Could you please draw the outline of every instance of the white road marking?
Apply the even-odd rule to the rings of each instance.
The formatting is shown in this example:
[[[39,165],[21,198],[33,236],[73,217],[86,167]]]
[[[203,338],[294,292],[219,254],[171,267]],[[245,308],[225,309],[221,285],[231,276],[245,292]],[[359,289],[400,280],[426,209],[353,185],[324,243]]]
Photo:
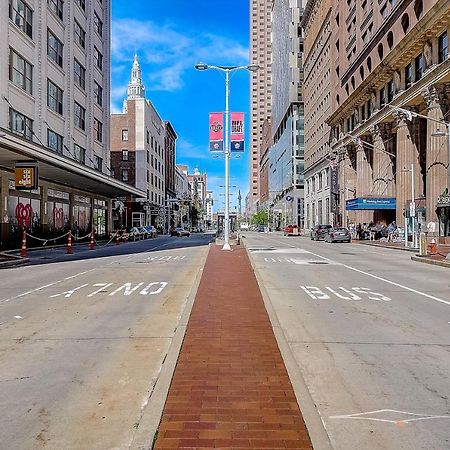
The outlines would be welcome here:
[[[88,295],[88,297],[92,297],[97,294],[101,292],[106,292],[106,289],[112,285],[114,283],[97,283],[92,286],[94,287],[99,287],[99,289]]]
[[[409,412],[388,409],[378,410],[354,414],[342,415],[330,416],[329,419],[345,419],[364,420],[368,420],[372,421],[392,423],[392,424],[407,423],[423,420],[438,419],[450,419],[450,415],[440,415],[418,414]],[[386,419],[375,417],[373,415],[382,413],[397,414],[400,416],[398,420]],[[405,419],[401,418],[401,416],[411,417]]]
[[[23,317],[19,315],[15,315],[17,316],[14,316],[14,318],[19,320],[23,319]]]
[[[122,290],[124,290],[124,295],[127,296],[131,295],[134,292],[142,286],[145,283],[141,282],[136,285],[137,286],[132,287],[132,283],[125,283],[114,291],[109,294],[109,296],[114,296],[114,295]]]
[[[9,298],[1,300],[0,303],[5,303],[24,297],[28,295],[42,290],[55,285],[63,282],[67,280],[72,279],[85,274],[93,271],[97,269],[95,268],[90,270],[81,272],[71,276],[39,287],[35,289],[31,290],[25,292]]]
[[[155,295],[161,293],[168,284],[167,282],[153,282],[149,284],[140,292],[140,295]],[[157,290],[150,292],[149,293],[149,289],[153,286],[159,285],[157,284],[161,285]]]
[[[84,284],[82,285],[64,292],[60,293],[50,296],[50,298],[55,298],[64,295],[65,298],[69,298],[77,291],[89,285],[90,284]]]

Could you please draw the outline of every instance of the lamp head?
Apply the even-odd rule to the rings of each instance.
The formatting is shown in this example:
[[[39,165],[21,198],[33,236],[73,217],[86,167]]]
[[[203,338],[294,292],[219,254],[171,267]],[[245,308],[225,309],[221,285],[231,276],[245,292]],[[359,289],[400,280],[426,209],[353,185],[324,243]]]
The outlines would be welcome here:
[[[255,72],[259,70],[260,68],[260,66],[256,64],[252,64],[252,65],[247,66],[248,70],[252,72]]]
[[[204,71],[208,69],[208,65],[204,63],[200,62],[199,63],[195,65],[195,69],[202,71]]]

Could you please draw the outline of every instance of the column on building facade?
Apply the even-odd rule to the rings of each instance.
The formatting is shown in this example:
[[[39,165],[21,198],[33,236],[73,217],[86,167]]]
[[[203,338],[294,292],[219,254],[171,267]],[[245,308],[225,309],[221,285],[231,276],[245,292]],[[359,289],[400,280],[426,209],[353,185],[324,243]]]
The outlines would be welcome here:
[[[373,188],[372,195],[380,197],[395,197],[395,192],[394,165],[395,156],[392,151],[392,147],[391,143],[393,138],[392,133],[392,125],[389,123],[381,123],[374,126],[371,130],[374,148],[373,149]]]
[[[106,203],[107,203],[106,220],[106,225],[105,229],[108,236],[112,233],[113,229],[113,201],[112,199],[108,199]]]
[[[423,184],[419,160],[418,147],[413,141],[411,134],[411,129],[415,128],[413,124],[409,125],[406,116],[401,113],[396,114],[397,124],[397,147],[396,170],[396,195],[397,203],[396,220],[399,224],[404,222],[404,218],[403,213],[405,208],[409,208],[409,203],[411,202],[412,194],[411,166],[413,165],[415,174],[414,181],[414,188],[417,199],[417,194],[423,190]]]
[[[3,247],[8,238],[9,219],[8,216],[8,206],[9,184],[9,178],[6,173],[2,173],[0,181],[0,235],[0,243]]]
[[[41,230],[44,235],[48,232],[48,187],[45,185],[41,185],[40,190],[40,212]]]
[[[69,224],[71,228],[74,223],[74,210],[75,194],[71,192],[69,194]]]
[[[343,220],[343,226],[348,226],[349,222],[354,222],[355,217],[352,217],[354,213],[346,211],[346,201],[353,198],[356,193],[356,182],[357,178],[354,157],[355,159],[355,150],[353,146],[346,146],[341,157],[341,161],[339,169],[339,176],[341,189],[340,190],[340,201]]]
[[[426,103],[428,112],[428,117],[434,120],[427,120],[427,142],[426,165],[427,174],[426,179],[426,190],[427,194],[426,203],[426,218],[427,222],[438,222],[438,218],[436,214],[436,206],[438,198],[448,186],[448,173],[447,169],[449,161],[448,136],[433,136],[438,130],[441,132],[447,132],[444,126],[434,121],[444,121],[445,113],[449,110],[450,94],[450,85],[440,84],[430,87],[421,93]]]
[[[366,197],[372,195],[373,179],[373,170],[371,165],[369,152],[372,152],[372,149],[366,149],[363,144],[356,147],[356,170],[357,174],[356,183],[356,197]],[[373,219],[373,211],[362,211],[357,212],[356,217],[357,223],[370,223]]]

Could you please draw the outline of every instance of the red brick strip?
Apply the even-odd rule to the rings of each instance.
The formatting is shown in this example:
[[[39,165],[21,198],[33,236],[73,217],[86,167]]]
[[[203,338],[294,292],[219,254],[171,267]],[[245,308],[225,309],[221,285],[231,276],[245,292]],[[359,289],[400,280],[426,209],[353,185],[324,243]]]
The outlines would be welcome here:
[[[235,247],[232,252],[222,252],[218,246],[211,246],[194,304],[163,414],[154,449],[209,449],[213,448],[230,449],[311,449],[311,443],[267,315],[258,285],[245,250]]]

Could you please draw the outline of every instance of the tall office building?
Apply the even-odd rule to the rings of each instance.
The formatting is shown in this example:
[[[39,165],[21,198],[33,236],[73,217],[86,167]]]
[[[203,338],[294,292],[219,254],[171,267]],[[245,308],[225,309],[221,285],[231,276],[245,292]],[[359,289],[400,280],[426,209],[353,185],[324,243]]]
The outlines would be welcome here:
[[[316,224],[332,224],[336,222],[337,202],[335,193],[335,168],[331,167],[329,158],[330,148],[329,136],[330,130],[327,120],[331,112],[331,73],[334,68],[331,59],[331,10],[334,3],[332,0],[308,0],[303,18],[302,25],[305,34],[304,51],[304,102],[305,124],[305,227],[310,228]]]
[[[0,215],[2,241],[15,238],[24,226],[35,234],[56,234],[76,223],[78,228],[86,231],[94,226],[103,233],[111,224],[111,197],[140,192],[117,182],[109,176],[110,21],[110,1],[84,0],[0,0],[0,59],[2,63],[0,73],[0,149],[2,156],[0,175],[1,180]],[[39,186],[32,191],[18,191],[15,186],[13,169],[17,160],[35,161],[39,166]]]
[[[297,224],[303,227],[304,150],[303,86],[303,65],[302,61],[303,47],[303,39],[300,25],[303,9],[301,0],[274,0],[272,12],[272,122],[271,127],[273,144],[268,153],[268,196],[270,200],[269,205],[274,212],[271,216],[276,219],[274,224],[276,228],[290,224]]]
[[[248,207],[249,211],[254,211],[259,207],[260,201],[260,171],[262,163],[261,158],[261,147],[263,140],[263,127],[264,121],[270,119],[271,111],[271,16],[272,0],[250,0],[250,63],[260,66],[259,70],[255,72],[251,72],[250,88],[251,92],[251,107],[250,114],[251,132],[250,136],[251,142],[250,173],[250,188],[248,200]]]
[[[371,222],[389,223],[395,219],[399,226],[406,223],[411,230],[414,215],[415,224],[444,240],[450,241],[449,142],[445,122],[449,122],[450,106],[450,61],[449,56],[450,10],[448,0],[435,0],[363,1],[351,0],[334,4],[330,16],[333,33],[330,57],[333,62],[331,107],[328,122],[332,128],[331,139],[332,149],[339,162],[339,188],[341,221],[345,224]]]

